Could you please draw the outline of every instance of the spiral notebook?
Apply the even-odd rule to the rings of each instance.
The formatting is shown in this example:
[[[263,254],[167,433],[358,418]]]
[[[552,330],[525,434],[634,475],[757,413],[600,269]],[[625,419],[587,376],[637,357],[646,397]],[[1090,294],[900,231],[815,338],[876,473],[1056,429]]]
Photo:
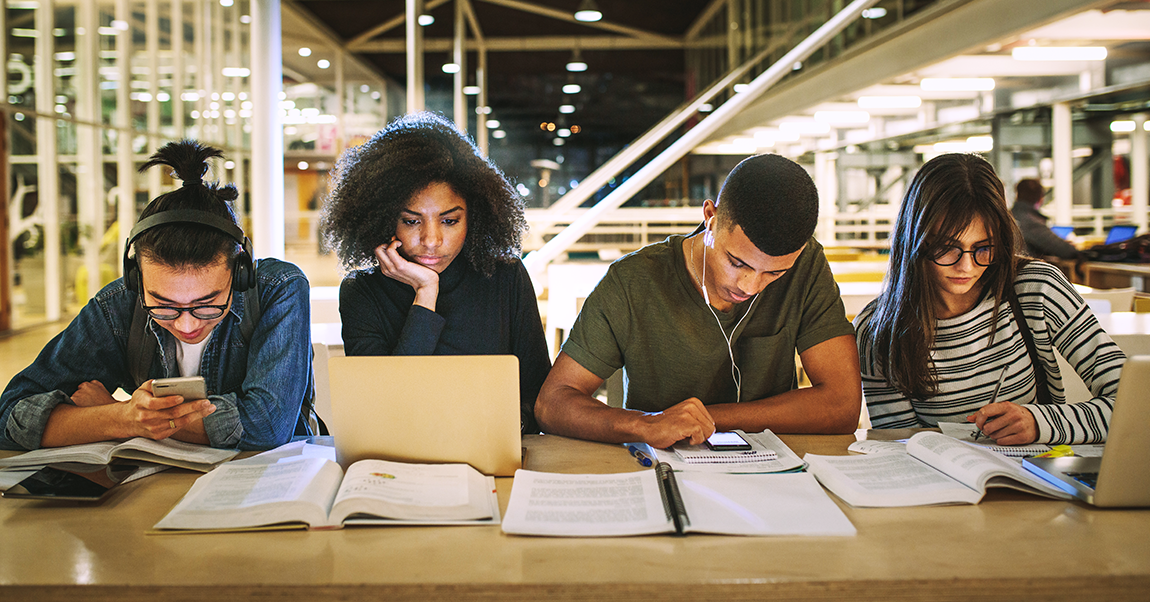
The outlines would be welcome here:
[[[676,445],[673,449],[680,459],[689,464],[738,463],[758,462],[778,459],[778,454],[772,450],[717,451],[701,446],[684,446]]]

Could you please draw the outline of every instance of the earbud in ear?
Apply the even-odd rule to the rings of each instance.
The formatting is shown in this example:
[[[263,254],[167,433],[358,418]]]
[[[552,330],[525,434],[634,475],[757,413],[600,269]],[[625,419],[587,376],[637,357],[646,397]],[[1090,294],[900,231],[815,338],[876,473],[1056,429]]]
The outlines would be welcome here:
[[[703,243],[705,247],[714,247],[714,233],[712,227],[714,217],[712,216],[705,224],[705,228],[703,234]]]

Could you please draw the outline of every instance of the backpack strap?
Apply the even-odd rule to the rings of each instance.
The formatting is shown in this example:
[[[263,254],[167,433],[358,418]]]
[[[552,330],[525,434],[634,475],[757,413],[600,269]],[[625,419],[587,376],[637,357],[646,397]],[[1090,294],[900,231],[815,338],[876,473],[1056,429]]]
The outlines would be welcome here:
[[[1048,404],[1052,403],[1045,369],[1040,361],[1032,334],[1021,308],[1018,298],[1013,285],[1007,287],[1007,297],[1014,317],[1025,343],[1035,376],[1037,404]]]
[[[137,294],[137,301],[134,305],[133,316],[128,338],[127,359],[129,374],[134,383],[133,391],[147,380],[158,345],[157,339],[148,329],[149,314],[142,308],[142,295]]]

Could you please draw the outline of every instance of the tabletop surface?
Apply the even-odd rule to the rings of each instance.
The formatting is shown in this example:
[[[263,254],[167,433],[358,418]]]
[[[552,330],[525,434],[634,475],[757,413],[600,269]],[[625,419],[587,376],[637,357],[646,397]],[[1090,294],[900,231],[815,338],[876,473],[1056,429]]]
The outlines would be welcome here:
[[[495,526],[355,528],[333,531],[289,531],[224,534],[147,535],[147,531],[182,497],[198,474],[175,469],[122,486],[99,505],[0,499],[0,598],[153,600],[205,598],[315,599],[321,596],[363,599],[417,599],[440,596],[512,599],[572,599],[624,595],[666,599],[759,598],[769,594],[810,599],[1040,599],[1104,595],[1109,599],[1143,599],[1150,588],[1150,510],[1100,510],[1075,502],[1052,501],[1012,491],[994,490],[978,505],[872,509],[853,509],[832,496],[859,531],[856,537],[738,537],[705,535],[575,539],[507,536]],[[622,447],[541,435],[524,437],[526,468],[565,473],[608,473],[641,469]],[[836,436],[781,436],[796,453],[844,454],[854,435]],[[501,507],[505,510],[513,479],[496,479]],[[905,431],[870,431],[870,438],[906,437]]]

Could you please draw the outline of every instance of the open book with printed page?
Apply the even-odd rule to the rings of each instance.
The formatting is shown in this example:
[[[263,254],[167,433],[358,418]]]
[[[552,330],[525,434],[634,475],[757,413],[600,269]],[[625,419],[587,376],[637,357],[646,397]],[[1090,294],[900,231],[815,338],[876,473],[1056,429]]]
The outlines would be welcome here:
[[[240,451],[232,449],[220,449],[180,441],[169,438],[158,441],[137,437],[121,442],[115,441],[101,442],[35,450],[0,460],[0,469],[19,468],[61,463],[74,463],[102,465],[111,463],[114,459],[139,460],[202,472],[207,472],[237,455]]]
[[[155,525],[152,533],[237,531],[276,528],[334,529],[355,525],[430,524],[499,524],[500,516],[494,478],[485,476],[466,464],[414,464],[375,460],[361,460],[348,467],[346,474],[335,461],[319,457],[296,456],[268,464],[240,463],[225,464],[197,480],[179,503]]]
[[[913,436],[906,444],[906,452],[892,451],[851,456],[828,456],[805,454],[809,470],[825,487],[852,506],[861,507],[894,507],[962,503],[977,504],[984,496],[988,487],[1004,487],[1058,499],[1071,499],[1070,495],[1031,474],[1014,461],[987,449],[936,432],[921,432]]]
[[[546,536],[592,537],[698,533],[765,536],[776,535],[855,536],[856,530],[841,510],[810,475],[803,473],[771,474],[729,474],[702,472],[678,473],[662,462],[654,468],[635,472],[610,474],[562,474],[517,470],[502,530],[508,534]]]

